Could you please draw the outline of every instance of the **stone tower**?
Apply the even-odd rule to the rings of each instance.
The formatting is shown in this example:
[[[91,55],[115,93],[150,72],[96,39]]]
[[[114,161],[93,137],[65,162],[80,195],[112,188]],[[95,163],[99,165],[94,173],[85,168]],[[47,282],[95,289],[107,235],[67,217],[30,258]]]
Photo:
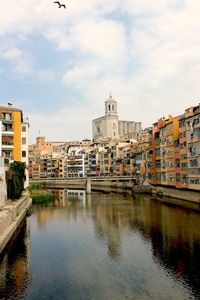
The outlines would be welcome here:
[[[111,93],[109,97],[105,102],[105,116],[117,116],[117,101],[116,101],[113,99]]]

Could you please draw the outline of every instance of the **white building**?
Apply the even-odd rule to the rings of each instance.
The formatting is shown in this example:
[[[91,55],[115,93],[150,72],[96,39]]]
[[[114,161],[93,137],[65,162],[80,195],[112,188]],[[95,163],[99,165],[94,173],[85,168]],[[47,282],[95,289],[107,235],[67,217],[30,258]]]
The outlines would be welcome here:
[[[128,121],[122,121],[118,120],[117,103],[117,101],[113,99],[111,95],[110,95],[108,99],[105,101],[105,116],[103,116],[93,120],[92,123],[93,139],[94,141],[107,140],[112,140],[122,138],[127,135],[131,133],[136,133],[142,130],[141,123],[142,122]]]
[[[27,122],[23,122],[21,125],[21,140],[22,138],[21,144],[22,156],[21,161],[25,163],[26,163],[26,167],[25,172],[26,179],[24,183],[24,188],[27,188],[29,185],[28,164],[29,166],[28,155],[28,146],[29,128],[29,123],[27,118]]]
[[[9,168],[9,160],[5,159],[5,158],[0,156],[0,206],[4,204],[7,199],[7,191],[6,176],[6,172]]]

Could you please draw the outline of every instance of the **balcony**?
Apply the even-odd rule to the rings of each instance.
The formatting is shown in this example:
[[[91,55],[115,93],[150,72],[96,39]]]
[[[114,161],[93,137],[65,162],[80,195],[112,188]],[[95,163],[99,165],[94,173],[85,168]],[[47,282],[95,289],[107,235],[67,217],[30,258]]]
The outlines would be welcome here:
[[[2,136],[13,135],[14,135],[14,131],[13,128],[3,128],[2,131]]]
[[[5,149],[11,150],[9,149],[13,149],[14,145],[13,142],[2,142],[2,149],[7,150]]]
[[[10,115],[5,116],[7,115],[0,115],[0,121],[4,122],[2,123],[13,124],[14,122],[14,121]]]

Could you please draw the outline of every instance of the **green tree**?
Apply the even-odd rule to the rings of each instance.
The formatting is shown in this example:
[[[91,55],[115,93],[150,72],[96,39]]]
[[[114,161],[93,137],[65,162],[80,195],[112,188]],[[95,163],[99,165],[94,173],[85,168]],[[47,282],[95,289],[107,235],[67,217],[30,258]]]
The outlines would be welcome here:
[[[24,190],[25,172],[26,164],[22,162],[14,161],[14,162],[10,164],[10,168],[6,175],[7,179],[7,191],[8,199],[18,199],[21,195],[22,191]]]

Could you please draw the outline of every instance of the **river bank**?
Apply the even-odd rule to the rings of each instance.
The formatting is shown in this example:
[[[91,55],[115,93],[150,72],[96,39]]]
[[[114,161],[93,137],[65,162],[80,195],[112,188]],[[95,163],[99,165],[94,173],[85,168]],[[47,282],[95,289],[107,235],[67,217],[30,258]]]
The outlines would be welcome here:
[[[32,201],[27,191],[25,191],[20,198],[20,199],[13,201],[9,201],[5,203],[5,205],[0,208],[0,254],[1,254],[8,243],[17,230],[20,225],[23,221],[26,215],[27,210],[31,207],[32,203]]]
[[[186,202],[185,203],[184,207],[188,207],[188,203],[190,203],[198,209],[196,210],[200,210],[200,192],[196,191],[178,189],[170,187],[158,186],[148,185],[150,184],[138,185],[134,184],[131,180],[127,181],[120,182],[120,178],[114,180],[110,178],[109,179],[100,181],[100,180],[96,181],[91,178],[91,189],[95,191],[115,192],[133,194],[131,193],[138,194],[148,194],[153,196],[162,201],[163,197],[167,197],[172,198],[176,200],[177,198],[177,204]],[[45,188],[79,188],[86,189],[86,179],[83,178],[78,180],[74,179],[43,179],[40,181],[36,180],[31,182],[41,182]],[[169,200],[170,204],[171,202],[170,198]]]

